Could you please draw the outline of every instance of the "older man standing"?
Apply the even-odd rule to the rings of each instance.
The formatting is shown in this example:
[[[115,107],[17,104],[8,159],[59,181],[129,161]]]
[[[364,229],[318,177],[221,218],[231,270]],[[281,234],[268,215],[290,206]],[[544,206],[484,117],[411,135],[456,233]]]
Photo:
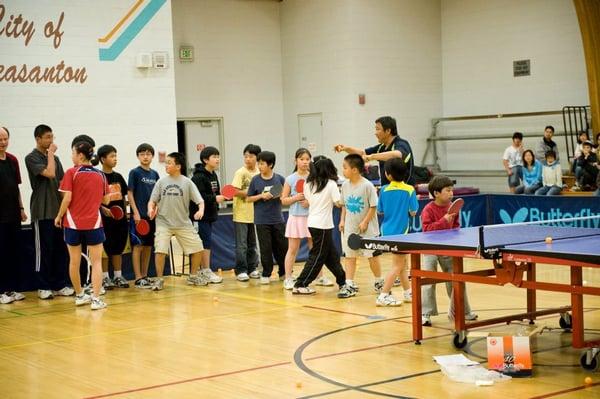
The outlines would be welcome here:
[[[546,160],[545,156],[548,151],[554,151],[556,156],[555,158],[556,162],[559,162],[559,156],[557,144],[552,140],[555,130],[553,126],[549,125],[545,126],[544,135],[541,141],[540,140],[536,146],[535,153],[535,158],[543,164],[546,164]]]
[[[19,266],[18,249],[19,231],[21,227],[21,222],[28,219],[24,209],[19,188],[21,181],[19,165],[16,157],[7,152],[10,134],[7,128],[0,126],[0,254],[2,254],[3,261],[0,267],[0,304],[7,304],[17,300],[25,299],[25,296],[17,291]]]
[[[389,180],[385,177],[384,168],[385,161],[394,158],[402,158],[406,164],[408,169],[408,175],[405,183],[414,185],[413,167],[414,165],[412,150],[408,142],[398,136],[397,129],[396,120],[389,116],[385,116],[378,118],[375,122],[375,135],[379,144],[364,149],[338,144],[334,146],[334,151],[361,155],[366,162],[373,160],[378,161],[381,180],[381,185],[389,184]]]

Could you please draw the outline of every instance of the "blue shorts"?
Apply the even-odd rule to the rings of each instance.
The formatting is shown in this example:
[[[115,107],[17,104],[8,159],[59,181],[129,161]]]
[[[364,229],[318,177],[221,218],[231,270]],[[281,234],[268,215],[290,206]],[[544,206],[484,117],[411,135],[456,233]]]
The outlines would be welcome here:
[[[208,250],[211,249],[211,245],[212,227],[213,222],[208,222],[198,221],[198,233],[202,242],[203,247]]]
[[[65,227],[64,232],[64,239],[65,243],[72,246],[87,245],[95,245],[102,244],[105,240],[104,229],[101,227],[97,229],[87,230],[77,230]]]

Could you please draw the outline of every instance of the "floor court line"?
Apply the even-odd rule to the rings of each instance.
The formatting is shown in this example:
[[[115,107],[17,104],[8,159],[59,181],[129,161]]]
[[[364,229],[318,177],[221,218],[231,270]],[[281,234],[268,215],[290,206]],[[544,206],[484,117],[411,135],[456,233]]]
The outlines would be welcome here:
[[[600,382],[596,383],[595,383],[587,385],[579,386],[559,391],[549,393],[538,396],[532,397],[529,399],[544,399],[552,397],[554,397],[568,393],[574,392],[585,389],[600,385]]]

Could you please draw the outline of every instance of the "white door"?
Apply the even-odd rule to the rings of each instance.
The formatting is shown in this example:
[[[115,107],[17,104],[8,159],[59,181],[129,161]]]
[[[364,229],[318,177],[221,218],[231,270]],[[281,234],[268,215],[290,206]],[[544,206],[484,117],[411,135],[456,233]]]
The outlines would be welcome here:
[[[322,113],[310,113],[308,114],[298,114],[299,139],[300,147],[306,148],[311,152],[312,156],[320,155],[324,154],[322,134]]]
[[[200,152],[207,146],[213,146],[219,149],[221,161],[221,165],[217,173],[221,182],[225,180],[225,163],[222,142],[222,119],[208,119],[188,120],[184,121],[185,125],[185,141],[186,157],[189,171],[193,170],[195,164],[200,162]],[[191,176],[190,172],[187,176]]]

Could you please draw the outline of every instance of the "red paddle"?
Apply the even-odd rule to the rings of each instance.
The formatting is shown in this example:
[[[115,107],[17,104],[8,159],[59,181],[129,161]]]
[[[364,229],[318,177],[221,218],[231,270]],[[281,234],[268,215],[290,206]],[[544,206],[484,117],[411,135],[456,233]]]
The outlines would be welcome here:
[[[303,193],[303,192],[305,181],[304,179],[300,179],[296,181],[295,188],[297,193]]]
[[[110,211],[112,215],[112,217],[116,220],[120,220],[124,217],[124,213],[123,209],[119,206],[117,205],[113,205],[115,206],[110,207]]]
[[[230,200],[234,197],[238,190],[235,186],[228,184],[230,185],[226,185],[221,188],[221,194],[228,200]]]
[[[449,214],[458,214],[463,206],[464,204],[464,200],[461,198],[459,198],[452,202],[447,212]]]
[[[144,219],[141,219],[136,225],[136,230],[140,235],[144,236],[150,233],[150,225],[148,221]]]

